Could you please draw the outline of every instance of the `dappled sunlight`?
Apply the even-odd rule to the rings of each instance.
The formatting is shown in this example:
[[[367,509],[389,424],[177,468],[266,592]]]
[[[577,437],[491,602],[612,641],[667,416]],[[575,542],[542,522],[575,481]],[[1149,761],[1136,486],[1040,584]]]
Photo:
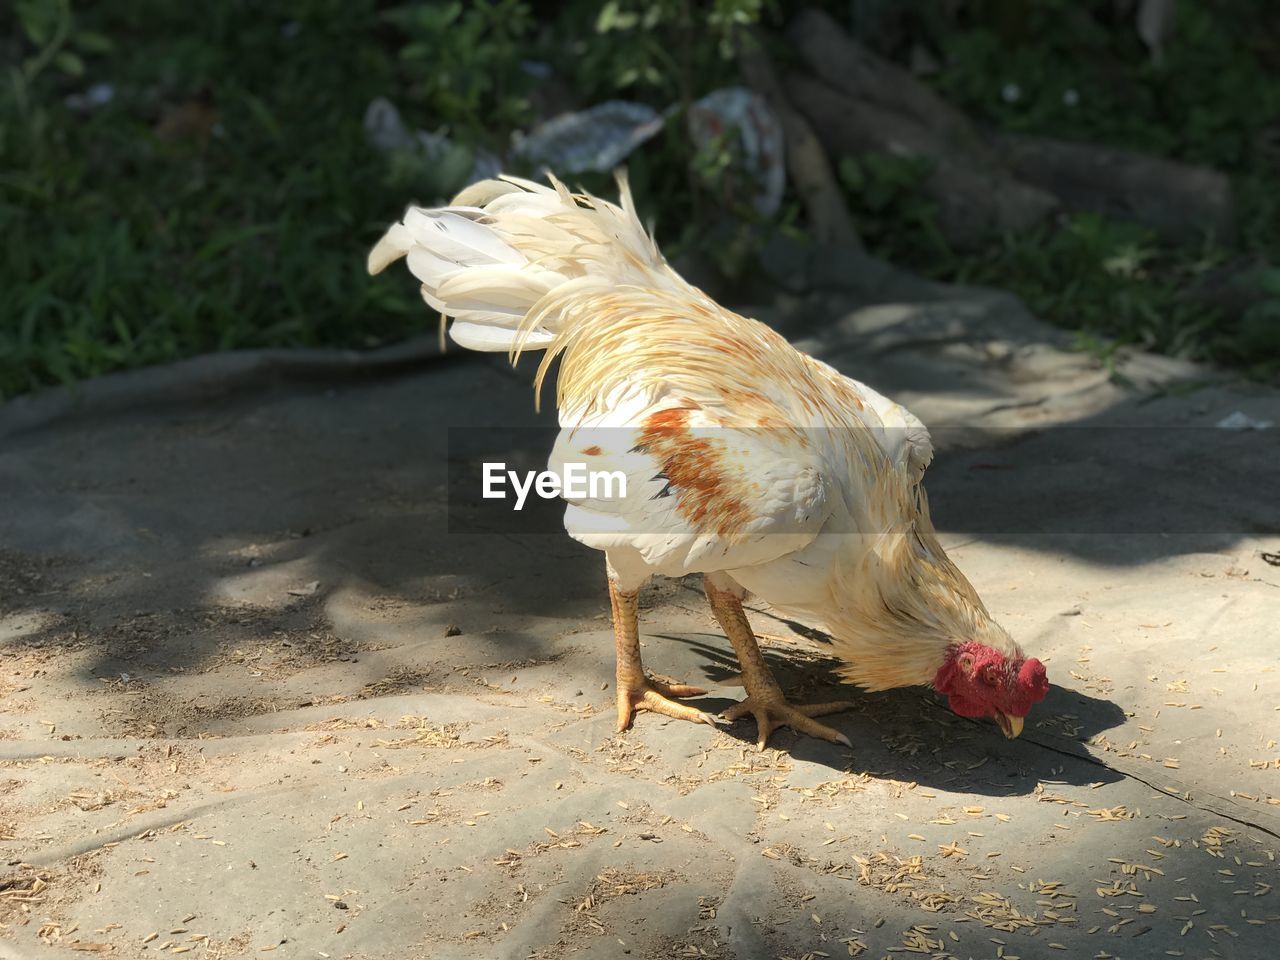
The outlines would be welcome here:
[[[1280,235],[1280,6],[1237,0],[1091,0],[1087,3],[675,0],[165,4],[19,0],[0,11],[0,728],[0,957],[316,957],[352,960],[799,960],[1273,957],[1280,918]]]
[[[255,566],[252,571],[219,578],[212,586],[207,595],[207,602],[214,605],[229,604],[243,604],[259,608],[272,609],[287,605],[295,598],[315,595],[320,583],[314,576],[315,568],[308,557],[292,561]]]
[[[961,720],[929,689],[867,693],[839,684],[826,636],[752,602],[749,616],[783,690],[798,703],[850,698],[854,709],[828,718],[853,750],[780,730],[760,753],[751,719],[714,729],[642,713],[623,735],[614,731],[614,649],[601,556],[562,535],[518,528],[451,534],[449,458],[468,467],[481,449],[449,442],[450,423],[498,424],[511,437],[513,464],[542,463],[527,381],[480,362],[342,388],[339,398],[302,386],[166,411],[53,424],[0,453],[0,471],[21,509],[1,516],[4,654],[0,759],[26,778],[15,802],[0,792],[0,824],[23,823],[12,841],[29,863],[58,863],[100,847],[113,910],[150,897],[180,852],[204,867],[186,889],[193,912],[229,879],[250,890],[263,870],[313,869],[343,902],[358,937],[375,909],[386,924],[419,922],[424,910],[463,913],[503,892],[507,930],[491,922],[477,940],[515,950],[551,921],[591,932],[642,896],[679,898],[688,911],[651,911],[650,928],[687,943],[715,920],[747,930],[761,956],[916,948],[977,951],[994,936],[1025,957],[1060,937],[1117,953],[1138,930],[1177,944],[1192,890],[1206,912],[1184,936],[1249,945],[1267,929],[1275,834],[1279,833],[1268,721],[1280,697],[1272,652],[1275,575],[1260,555],[1276,509],[1263,482],[1267,448],[1209,428],[1173,429],[1187,398],[1128,393],[1069,355],[1043,350],[1023,372],[1006,360],[930,402],[984,415],[944,442],[926,480],[944,543],[999,623],[1047,667],[1051,688],[1012,741],[989,720]],[[710,688],[698,708],[719,712],[741,698],[736,661],[693,580],[652,585],[641,596],[642,653],[651,672]],[[925,374],[982,349],[900,341],[873,362]],[[1077,411],[1034,402],[1048,357],[1090,392]],[[1224,386],[1194,395],[1200,424],[1242,401]],[[122,867],[118,854],[153,829],[151,875]],[[315,942],[330,954],[377,942],[342,933]],[[45,882],[75,889],[74,879],[49,871]],[[90,434],[94,457],[77,459]]]
[[[0,617],[0,647],[12,644],[16,646],[14,642],[35,635],[48,628],[56,619],[56,615],[46,610],[30,610]]]

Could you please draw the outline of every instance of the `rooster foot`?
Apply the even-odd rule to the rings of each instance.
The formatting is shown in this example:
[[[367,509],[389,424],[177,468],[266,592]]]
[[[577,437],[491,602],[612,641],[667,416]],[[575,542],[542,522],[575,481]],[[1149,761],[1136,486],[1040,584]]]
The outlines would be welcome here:
[[[668,682],[651,677],[643,676],[637,681],[619,684],[617,694],[617,731],[621,733],[630,727],[635,713],[643,711],[653,712],[678,719],[706,723],[716,727],[716,719],[709,714],[687,705],[675,702],[676,699],[701,696],[707,693],[705,689],[687,684]]]
[[[855,705],[847,700],[805,705],[792,705],[780,694],[768,697],[757,697],[752,695],[724,711],[720,716],[732,722],[750,714],[755,718],[758,728],[757,748],[762,752],[771,733],[778,727],[787,726],[799,733],[851,747],[851,742],[844,734],[811,718],[850,709]]]

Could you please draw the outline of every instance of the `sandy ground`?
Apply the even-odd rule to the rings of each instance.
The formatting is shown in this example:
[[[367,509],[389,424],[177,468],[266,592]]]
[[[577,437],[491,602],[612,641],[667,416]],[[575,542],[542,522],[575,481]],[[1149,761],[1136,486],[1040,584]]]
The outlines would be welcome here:
[[[943,447],[928,479],[939,529],[999,620],[1048,666],[1054,687],[1017,742],[951,714],[929,691],[838,692],[822,640],[757,608],[753,618],[785,687],[801,699],[852,693],[857,709],[833,719],[852,751],[781,732],[758,754],[748,720],[721,732],[644,715],[628,734],[613,735],[612,649],[601,559],[561,533],[449,533],[449,459],[465,461],[447,426],[510,427],[513,461],[538,464],[527,376],[472,357],[426,362],[362,379],[326,374],[228,376],[225,357],[99,382],[72,396],[0,412],[0,957],[146,956],[419,958],[686,957],[1273,957],[1280,930],[1280,573],[1279,430],[1235,432],[1213,426],[1233,412],[1280,422],[1280,396],[1170,361],[1134,356],[1113,372],[1055,346],[1058,338],[1001,295],[893,285],[793,300],[770,314],[783,331],[846,370],[905,400],[935,429]],[[644,596],[645,659],[654,671],[711,686],[710,707],[737,699],[729,650],[692,581],[656,583]]]

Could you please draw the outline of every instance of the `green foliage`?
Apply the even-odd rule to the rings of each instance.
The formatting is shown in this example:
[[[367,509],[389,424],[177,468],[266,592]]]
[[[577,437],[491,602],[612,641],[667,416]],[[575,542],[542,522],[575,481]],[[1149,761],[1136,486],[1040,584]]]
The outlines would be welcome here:
[[[464,142],[499,146],[500,135],[526,121],[530,109],[527,93],[530,77],[521,70],[520,61],[528,56],[533,22],[529,4],[521,0],[455,0],[447,3],[406,3],[385,13],[386,20],[399,28],[407,40],[397,53],[407,82],[406,99],[423,114],[443,121],[443,126]]]
[[[394,83],[381,51],[374,2],[328,0],[282,4],[271,13],[249,1],[192,6],[145,0],[84,13],[39,2],[19,7],[22,67],[0,83],[0,398],[37,387],[211,350],[280,344],[371,345],[423,328],[423,317],[411,291],[397,284],[371,284],[364,274],[363,252],[407,199],[402,184],[391,184],[386,162],[366,146],[360,119],[369,99]],[[116,97],[97,109],[79,113],[64,101],[90,82],[113,84]],[[50,49],[83,57],[83,77],[60,68]]]
[[[946,99],[998,129],[1130,147],[1222,169],[1233,176],[1240,235],[1231,249],[1208,236],[1203,246],[1174,246],[1136,228],[1088,216],[1016,237],[994,238],[988,250],[962,257],[949,250],[934,226],[935,214],[912,187],[909,168],[893,169],[901,160],[863,158],[856,176],[846,164],[840,174],[869,245],[879,253],[936,278],[1006,287],[1022,296],[1035,313],[1078,332],[1095,353],[1103,343],[1131,343],[1175,354],[1236,364],[1263,376],[1280,369],[1280,312],[1275,293],[1240,317],[1212,312],[1185,293],[1208,268],[1230,256],[1280,264],[1280,195],[1275,176],[1280,153],[1280,10],[1248,0],[1181,0],[1175,29],[1158,60],[1150,54],[1133,27],[1133,10],[1122,11],[1110,0],[971,0],[958,9],[942,0],[911,0],[894,11],[909,23],[908,35],[929,40],[942,66],[933,83]]]
[[[932,164],[928,159],[875,154],[858,157],[843,157],[838,164],[839,178],[865,243],[879,255],[896,262],[928,265],[930,272],[938,272],[954,261],[955,255],[938,226],[936,205],[920,192],[920,184],[931,174]]]
[[[1060,228],[1042,228],[1019,238],[1009,238],[980,255],[961,260],[951,278],[958,282],[1003,286],[1020,295],[1034,313],[1056,324],[1081,331],[1081,344],[1103,354],[1101,345],[1111,340],[1113,346],[1128,343],[1190,359],[1211,359],[1218,353],[1212,332],[1218,318],[1212,311],[1190,302],[1179,292],[1216,263],[1212,256],[1195,257],[1161,248],[1153,233],[1140,227],[1110,222],[1096,215],[1079,215],[1071,218]]]
[[[362,265],[366,248],[407,201],[438,202],[463,182],[480,147],[502,151],[512,130],[536,123],[525,60],[573,63],[569,82],[586,104],[612,96],[640,97],[664,108],[733,78],[724,42],[732,25],[759,17],[763,0],[566,3],[554,25],[537,24],[527,0],[384,4],[375,0],[292,0],[270,5],[244,0],[193,5],[147,0],[115,5],[59,0],[20,0],[0,13],[0,48],[18,59],[0,80],[0,398],[37,387],[211,350],[270,345],[374,345],[427,327],[420,304],[405,284],[369,282]],[[699,188],[688,172],[690,149],[678,133],[664,137],[633,168],[639,195],[668,197],[666,225],[682,236]],[[411,148],[383,156],[368,147],[361,124],[366,105],[380,95],[400,105],[407,126],[446,133],[453,142],[435,155]],[[87,110],[70,105],[92,84],[110,84],[111,102]],[[708,29],[715,41],[708,49],[694,34]]]
[[[1237,334],[1227,345],[1234,353],[1232,359],[1249,366],[1260,375],[1270,374],[1280,367],[1280,285],[1280,268],[1272,268],[1265,271],[1259,279],[1259,284],[1266,298],[1247,309],[1240,319]]]
[[[1261,282],[1269,297],[1238,317],[1225,316],[1184,294],[1204,273],[1220,265],[1227,253],[1208,242],[1198,248],[1169,246],[1146,228],[1082,214],[1020,235],[997,238],[981,252],[961,254],[952,249],[938,227],[936,207],[921,195],[919,184],[930,173],[929,163],[908,158],[873,155],[842,160],[837,171],[866,243],[878,254],[946,281],[1006,288],[1020,296],[1037,316],[1077,332],[1077,345],[1109,365],[1120,346],[1131,345],[1186,358],[1238,364],[1263,377],[1280,368],[1280,270],[1266,271]]]
[[[1265,56],[1254,55],[1258,5],[1250,0],[1186,0],[1179,4],[1175,31],[1158,62],[1143,45],[1129,17],[1116,20],[1112,3],[1043,0],[1035,3],[974,0],[958,28],[936,37],[943,67],[936,81],[940,92],[961,107],[1008,130],[1051,133],[1056,136],[1128,146],[1233,170],[1248,165],[1253,138],[1280,114],[1280,85]]]
[[[14,87],[21,92],[45,70],[51,67],[68,76],[79,77],[86,71],[83,56],[111,51],[111,40],[101,34],[75,29],[69,0],[17,0],[13,10],[19,26],[32,51],[13,74]]]
[[[690,0],[608,0],[601,4],[585,2],[571,3],[556,23],[555,35],[571,31],[575,56],[574,75],[580,89],[594,94],[588,99],[656,95],[667,103],[691,94],[698,95],[733,79],[733,32],[737,27],[757,23],[772,8],[768,0],[717,0],[699,5]],[[575,31],[574,24],[592,24],[592,33]],[[598,10],[593,20],[591,10]]]
[[[731,137],[692,149],[680,109],[712,89],[738,82],[731,43],[736,26],[780,24],[792,8],[770,0],[448,0],[320,0],[94,3],[83,0],[19,0],[0,7],[0,396],[209,350],[274,345],[373,346],[431,326],[409,284],[369,281],[363,270],[364,251],[407,202],[436,203],[465,180],[481,148],[502,154],[514,129],[528,129],[549,111],[625,97],[671,111],[666,129],[627,161],[639,204],[655,220],[668,253],[694,246],[730,274],[748,263],[761,226],[733,182]],[[1124,341],[1268,371],[1280,355],[1280,196],[1274,173],[1280,148],[1280,23],[1249,0],[1182,0],[1176,32],[1156,64],[1110,0],[971,0],[959,8],[944,0],[881,5],[911,27],[899,36],[929,43],[943,67],[935,80],[942,94],[995,127],[1127,145],[1223,167],[1235,177],[1242,225],[1234,249],[1173,249],[1145,233],[1090,217],[993,243],[981,253],[961,256],[948,246],[919,187],[929,166],[886,156],[844,161],[838,170],[860,230],[874,251],[934,277],[1011,287],[1044,316],[1076,330],[1100,355]],[[1238,317],[1215,316],[1182,294],[1206,269],[1228,257],[1272,263],[1267,297]],[[434,153],[414,148],[380,154],[367,145],[361,121],[367,104],[380,95],[398,104],[408,127],[446,133],[451,143]],[[771,229],[798,230],[796,201],[789,197]],[[575,177],[588,189],[609,192],[608,176]],[[543,84],[537,63],[556,64],[557,78]],[[830,12],[847,20],[849,3],[829,0]]]

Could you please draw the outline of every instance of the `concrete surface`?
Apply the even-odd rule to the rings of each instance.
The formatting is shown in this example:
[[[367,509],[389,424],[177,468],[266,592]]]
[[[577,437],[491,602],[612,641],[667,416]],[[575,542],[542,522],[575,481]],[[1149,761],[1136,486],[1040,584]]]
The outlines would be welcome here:
[[[612,649],[601,558],[558,534],[448,534],[447,496],[448,426],[510,427],[514,461],[538,465],[527,373],[470,357],[386,366],[362,380],[249,363],[223,390],[202,365],[106,379],[78,396],[0,409],[0,930],[0,957],[156,956],[341,958],[712,957],[1273,957],[1280,928],[1280,675],[1280,509],[1276,431],[1231,432],[1213,426],[1232,412],[1280,422],[1278,395],[1169,360],[1134,355],[1105,371],[1001,295],[924,286],[870,308],[848,291],[797,298],[763,312],[792,338],[911,406],[936,432],[942,449],[927,478],[939,530],[999,620],[1048,666],[1054,687],[1017,742],[951,714],[927,689],[854,696],[858,709],[832,719],[854,741],[852,751],[781,732],[757,754],[750,721],[720,732],[642,714],[631,732],[613,735]],[[644,595],[645,658],[653,671],[714,686],[710,706],[736,699],[730,653],[693,582],[656,584]],[[761,610],[752,615],[786,688],[804,698],[835,692],[822,640]]]

